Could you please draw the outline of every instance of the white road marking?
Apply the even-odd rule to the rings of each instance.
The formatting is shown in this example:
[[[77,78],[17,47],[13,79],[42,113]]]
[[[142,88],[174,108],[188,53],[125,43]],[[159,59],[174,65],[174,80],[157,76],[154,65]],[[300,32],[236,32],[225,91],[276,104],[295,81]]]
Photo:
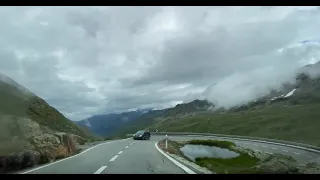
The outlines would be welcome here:
[[[203,135],[186,135],[190,137],[196,137],[201,136]]]
[[[163,155],[171,161],[176,165],[187,173],[190,174],[196,174],[195,172],[190,169],[174,159],[162,151],[158,146],[158,142],[156,142],[155,145],[156,149]]]
[[[100,174],[103,170],[107,168],[107,166],[103,166],[100,168],[95,172],[93,173],[96,174]]]
[[[118,153],[119,155],[123,153],[123,151],[121,151]]]
[[[266,148],[267,146],[262,145],[262,147]]]
[[[295,152],[294,153],[299,155],[301,153]],[[307,154],[307,156],[308,156],[308,155]]]
[[[276,148],[271,148],[274,149],[278,149]]]
[[[128,146],[124,147],[126,148],[130,147]]]
[[[133,145],[133,143],[132,143],[129,145]]]
[[[114,141],[111,141],[99,144],[88,149],[80,153],[66,158],[53,162],[49,164],[44,165],[36,168],[32,169],[31,170],[20,173],[21,174],[25,174],[41,169],[57,163],[73,158],[85,153],[93,149],[102,145],[103,145],[116,142],[127,140],[132,138],[127,138],[125,139],[118,140]]]
[[[254,146],[259,146],[256,144],[254,144]]]
[[[305,156],[310,157],[311,157],[313,156],[307,155]]]
[[[281,151],[288,152],[287,150],[283,150]]]
[[[274,153],[266,152],[266,154],[272,154]]]
[[[247,145],[249,143],[244,143],[244,145]]]
[[[261,150],[253,149],[255,151],[259,151]]]
[[[109,160],[109,161],[113,161],[120,155],[116,155]]]

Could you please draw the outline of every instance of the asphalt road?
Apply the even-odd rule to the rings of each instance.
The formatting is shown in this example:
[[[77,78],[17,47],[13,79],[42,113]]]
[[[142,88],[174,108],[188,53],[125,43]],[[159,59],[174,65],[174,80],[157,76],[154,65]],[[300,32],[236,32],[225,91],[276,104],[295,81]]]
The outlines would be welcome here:
[[[29,170],[22,172],[24,174],[187,174],[184,170],[166,157],[157,150],[154,144],[165,137],[163,136],[152,136],[150,140],[140,141],[136,141],[131,138],[127,139],[108,142],[99,145],[91,148],[77,155],[71,157]],[[303,163],[312,162],[316,162],[320,164],[320,154],[314,153],[299,149],[278,145],[268,144],[248,141],[232,140],[228,140],[234,142],[239,145],[248,148],[256,149],[268,153],[279,153],[289,155]],[[176,136],[169,136],[170,139],[175,140],[207,139],[223,139],[221,138],[214,137]]]
[[[95,147],[75,156],[40,167],[22,172],[24,174],[187,174],[183,170],[163,155],[156,149],[155,144],[164,137],[152,137],[151,140],[140,141],[136,141],[131,138],[129,139],[108,142]]]

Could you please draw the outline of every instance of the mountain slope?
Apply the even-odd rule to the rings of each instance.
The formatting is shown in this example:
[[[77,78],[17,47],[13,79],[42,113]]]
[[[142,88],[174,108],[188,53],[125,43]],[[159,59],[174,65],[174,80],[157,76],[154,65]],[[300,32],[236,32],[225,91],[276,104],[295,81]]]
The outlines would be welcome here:
[[[140,110],[128,112],[117,114],[111,114],[94,116],[84,120],[76,122],[80,126],[89,128],[93,132],[102,136],[107,136],[122,135],[128,131],[135,131],[141,128],[145,128],[145,126],[153,124],[159,117],[163,117],[163,118],[172,116],[189,114],[190,113],[194,113],[203,111],[207,111],[209,109],[215,106],[207,101],[195,100],[191,102],[186,104],[179,104],[172,108],[165,109],[161,110],[153,110],[149,109],[145,110]]]
[[[320,111],[316,111],[320,106],[320,62],[302,67],[298,72],[295,82],[284,83],[282,87],[272,90],[267,94],[255,100],[242,105],[233,107],[229,109],[219,108],[205,100],[195,100],[189,103],[179,104],[172,108],[155,111],[150,111],[137,117],[132,121],[123,124],[112,133],[120,134],[133,133],[141,129],[148,129],[151,131],[179,131],[219,133],[257,136],[266,137],[303,142],[311,144],[320,145],[320,134],[316,128],[319,123]],[[116,123],[112,119],[104,122],[107,127],[109,122]]]
[[[78,152],[81,144],[83,144],[88,141],[100,140],[91,134],[88,130],[78,126],[64,116],[58,111],[43,100],[32,93],[28,90],[11,79],[10,78],[0,74],[0,172],[6,172],[44,163],[57,159],[69,156]]]
[[[126,126],[137,119],[140,116],[148,112],[150,110],[144,110],[146,111],[141,110],[137,110],[137,111],[126,112],[118,114],[113,114],[115,113],[104,115],[98,115],[85,119],[86,120],[76,121],[75,123],[82,127],[86,127],[87,128],[98,135],[103,136],[112,136],[116,135],[119,130],[120,129],[124,126]]]
[[[221,111],[210,111],[198,113],[191,116],[182,117],[174,116],[163,121],[159,121],[151,125],[146,125],[152,130],[164,131],[218,133],[271,138],[305,143],[320,146],[320,134],[318,128],[320,125],[319,116],[320,118],[320,78],[312,78],[306,74],[298,74],[296,83],[289,85],[285,85],[282,89],[274,91],[258,100],[244,105]]]
[[[197,108],[191,108],[193,102],[180,105],[164,111],[161,115],[155,116],[146,120],[138,118],[135,122],[141,122],[138,126],[127,129],[121,133],[132,133],[139,129],[147,128],[151,131],[194,132],[217,133],[263,137],[293,141],[311,144],[320,146],[320,134],[318,128],[320,125],[319,116],[320,118],[320,78],[319,74],[320,68],[320,62],[303,67],[297,76],[295,83],[286,83],[279,89],[272,90],[266,95],[260,98],[246,104],[228,109],[218,108],[214,108],[214,105],[207,106],[201,111],[196,111]],[[181,111],[181,107],[190,107],[183,109],[186,111]],[[196,101],[205,103],[205,101],[198,100]]]
[[[52,107],[42,99],[33,94],[25,88],[21,86],[17,83],[1,74],[0,83],[0,100],[1,98],[0,107],[0,114],[5,115],[10,115],[22,117],[27,117],[40,124],[41,125],[50,127],[53,130],[65,132],[69,132],[77,135],[85,137],[89,137],[90,135],[83,132],[83,130],[77,126],[71,121],[65,117],[58,111]]]

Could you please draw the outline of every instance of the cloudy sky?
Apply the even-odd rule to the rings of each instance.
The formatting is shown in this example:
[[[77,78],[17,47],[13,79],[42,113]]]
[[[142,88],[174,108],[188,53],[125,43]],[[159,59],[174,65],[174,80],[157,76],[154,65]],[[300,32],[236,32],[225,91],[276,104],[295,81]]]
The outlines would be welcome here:
[[[221,106],[229,107],[255,98],[271,88],[276,88],[283,82],[292,78],[294,70],[306,62],[315,61],[319,49],[317,45],[305,47],[293,44],[318,37],[320,26],[320,12],[318,7],[0,7],[1,26],[0,31],[0,72],[12,78],[45,100],[72,120],[80,120],[95,114],[107,113],[137,108],[162,108],[172,106],[181,102],[187,102],[196,98],[205,98]]]

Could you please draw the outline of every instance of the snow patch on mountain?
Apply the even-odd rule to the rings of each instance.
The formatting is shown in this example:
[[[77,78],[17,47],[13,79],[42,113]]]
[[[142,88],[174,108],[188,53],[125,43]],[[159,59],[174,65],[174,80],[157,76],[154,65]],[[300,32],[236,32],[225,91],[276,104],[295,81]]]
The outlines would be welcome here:
[[[288,94],[284,96],[285,98],[293,95],[293,94],[296,90],[297,89],[293,89],[293,90],[288,93]]]
[[[288,93],[285,95],[285,94],[275,97],[271,98],[271,101],[273,101],[277,99],[283,98],[287,98],[293,95],[296,90],[297,89],[294,89],[292,90]],[[277,92],[279,92],[278,90]]]

